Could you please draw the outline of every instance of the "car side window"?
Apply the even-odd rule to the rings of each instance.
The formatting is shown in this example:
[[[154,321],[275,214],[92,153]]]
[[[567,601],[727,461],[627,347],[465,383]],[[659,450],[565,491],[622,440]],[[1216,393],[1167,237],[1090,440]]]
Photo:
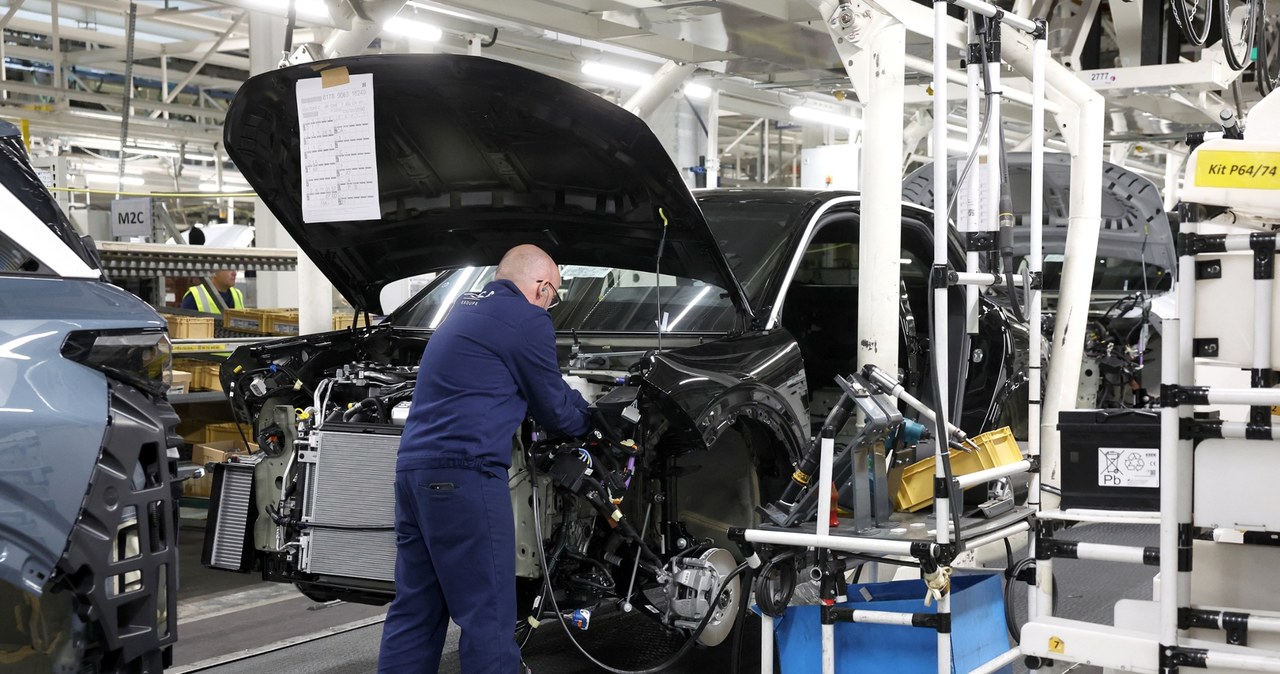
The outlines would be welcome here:
[[[27,251],[1,232],[0,234],[0,274],[37,275],[54,275],[53,271],[44,265]]]

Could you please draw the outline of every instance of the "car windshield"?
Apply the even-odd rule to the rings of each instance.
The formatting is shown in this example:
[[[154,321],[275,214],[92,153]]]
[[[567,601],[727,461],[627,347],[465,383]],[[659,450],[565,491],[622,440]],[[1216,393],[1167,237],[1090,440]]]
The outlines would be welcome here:
[[[666,322],[665,332],[727,332],[734,327],[735,312],[729,299],[721,288],[700,281],[649,272],[614,268],[567,265],[561,267],[560,303],[549,310],[557,331],[606,332],[656,332],[660,315]],[[449,272],[412,306],[397,314],[393,320],[396,325],[434,329],[445,319],[460,293],[480,290],[493,279],[496,267],[487,266],[463,268]]]

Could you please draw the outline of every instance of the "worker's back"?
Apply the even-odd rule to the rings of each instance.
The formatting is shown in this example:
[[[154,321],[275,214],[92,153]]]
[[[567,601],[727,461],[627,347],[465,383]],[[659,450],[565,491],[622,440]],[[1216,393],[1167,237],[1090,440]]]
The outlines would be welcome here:
[[[528,411],[543,425],[575,435],[587,431],[586,402],[563,382],[555,360],[554,329],[548,312],[529,303],[511,281],[494,281],[481,291],[462,294],[447,318],[432,335],[423,356],[410,412],[403,434],[397,470],[443,466],[449,461],[469,460],[482,467],[509,467],[512,435]]]

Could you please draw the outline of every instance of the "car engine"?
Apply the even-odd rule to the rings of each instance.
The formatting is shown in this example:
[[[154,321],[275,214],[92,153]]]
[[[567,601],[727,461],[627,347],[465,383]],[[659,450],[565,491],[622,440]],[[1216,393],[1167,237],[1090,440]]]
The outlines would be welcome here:
[[[384,603],[394,597],[394,488],[396,456],[419,368],[365,359],[326,367],[313,378],[305,375],[316,366],[279,358],[259,368],[240,367],[229,383],[255,418],[259,451],[215,467],[215,492],[204,562],[210,567],[244,571],[259,568],[267,579],[293,583],[311,599]],[[565,379],[592,403],[593,429],[583,438],[557,437],[527,420],[514,437],[509,482],[516,527],[516,575],[521,617],[544,618],[610,603],[630,612],[638,606],[670,628],[698,634],[699,642],[713,646],[729,635],[742,593],[731,573],[737,564],[732,554],[708,541],[680,535],[679,546],[659,519],[671,512],[663,504],[670,481],[649,445],[660,437],[666,425],[642,382],[629,380],[626,371],[594,372]]]

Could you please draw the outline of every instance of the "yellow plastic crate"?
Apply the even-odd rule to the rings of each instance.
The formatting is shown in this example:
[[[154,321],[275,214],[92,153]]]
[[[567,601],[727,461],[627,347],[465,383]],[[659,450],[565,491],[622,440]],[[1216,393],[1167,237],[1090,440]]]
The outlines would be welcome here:
[[[212,317],[183,316],[175,315],[164,315],[171,339],[211,339],[214,335],[214,321]]]
[[[297,310],[268,310],[265,317],[265,332],[275,335],[294,336],[299,335],[299,323]]]
[[[253,334],[265,334],[269,318],[266,311],[259,309],[227,309],[223,314],[223,327],[232,331]]]
[[[1010,428],[1004,427],[970,438],[979,446],[978,450],[966,452],[951,450],[949,454],[954,476],[964,475],[1021,461],[1023,457]],[[913,512],[933,504],[933,483],[936,456],[930,457],[906,467],[903,471],[901,481],[894,495],[894,506],[898,511]]]

